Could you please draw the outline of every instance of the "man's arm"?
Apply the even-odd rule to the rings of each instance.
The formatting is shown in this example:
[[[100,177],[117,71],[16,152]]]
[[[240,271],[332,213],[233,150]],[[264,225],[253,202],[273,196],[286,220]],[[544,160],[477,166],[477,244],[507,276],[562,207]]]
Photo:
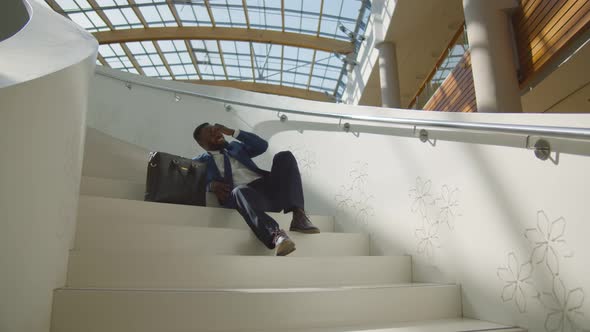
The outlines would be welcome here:
[[[250,158],[253,158],[262,154],[267,150],[268,146],[268,142],[257,135],[252,133],[241,130],[236,130],[233,136],[235,138],[244,144],[246,150]]]
[[[215,126],[220,126],[223,134],[233,137],[239,141],[242,142],[249,157],[253,158],[262,154],[267,150],[268,146],[268,142],[257,135],[252,133],[241,130],[234,130],[218,124]]]

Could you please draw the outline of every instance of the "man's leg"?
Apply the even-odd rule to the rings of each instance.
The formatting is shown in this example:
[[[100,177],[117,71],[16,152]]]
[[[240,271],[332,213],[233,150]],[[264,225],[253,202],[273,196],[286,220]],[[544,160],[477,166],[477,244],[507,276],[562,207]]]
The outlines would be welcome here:
[[[236,187],[232,190],[229,204],[235,207],[261,242],[270,249],[277,247],[277,255],[286,255],[295,250],[295,245],[288,237],[285,232],[281,229],[274,219],[264,212],[269,210],[270,205],[268,199],[261,193],[246,185]]]
[[[306,233],[319,233],[319,229],[313,225],[304,212],[304,198],[302,186],[301,175],[295,158],[291,152],[287,151],[277,153],[274,157],[270,174],[259,180],[255,181],[250,184],[255,188],[259,188],[272,198],[272,209],[268,211],[278,211],[282,210],[286,213],[293,212],[293,220],[291,224],[290,230]]]

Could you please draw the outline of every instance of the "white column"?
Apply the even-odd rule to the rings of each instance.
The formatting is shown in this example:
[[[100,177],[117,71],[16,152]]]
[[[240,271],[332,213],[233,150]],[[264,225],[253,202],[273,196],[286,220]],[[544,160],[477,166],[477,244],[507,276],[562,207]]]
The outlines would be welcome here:
[[[506,11],[519,5],[516,0],[463,0],[465,18],[470,48],[474,83],[478,112],[494,112],[517,113],[522,112],[519,86],[517,76],[517,66],[515,61],[512,36],[509,17]]]
[[[378,60],[380,80],[382,107],[395,108],[400,108],[401,104],[399,79],[395,43],[383,41],[376,44],[375,46],[379,51],[379,58]]]

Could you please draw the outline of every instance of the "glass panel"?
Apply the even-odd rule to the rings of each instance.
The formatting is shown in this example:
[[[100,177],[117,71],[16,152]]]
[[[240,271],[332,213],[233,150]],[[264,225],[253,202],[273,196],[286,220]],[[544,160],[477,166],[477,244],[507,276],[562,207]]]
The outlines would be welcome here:
[[[89,20],[85,14],[81,13],[71,13],[73,14],[69,14],[69,16],[72,20],[73,21],[80,26],[85,29],[89,29],[94,27],[90,20]]]
[[[157,42],[162,52],[174,52],[177,50],[172,42],[173,41],[166,40],[162,40],[164,41],[159,41]]]
[[[168,64],[172,65],[173,64],[181,64],[182,62],[180,58],[177,53],[166,53],[165,55],[166,61],[167,59]]]
[[[75,0],[75,1],[81,9],[92,9],[92,8],[86,0]]]
[[[175,21],[175,19],[173,15],[168,6],[169,5],[159,5],[158,7],[157,5],[157,10],[164,21],[166,21],[170,22],[171,21]]]
[[[104,12],[107,17],[111,22],[114,25],[127,25],[128,23],[126,19],[121,11],[117,9],[110,9],[108,10],[104,10]]]
[[[172,65],[174,66],[170,66],[172,71],[174,75],[185,75],[186,73],[183,66],[181,65]]]
[[[72,0],[56,0],[57,4],[65,11],[72,10],[78,10],[80,9],[78,5]]]
[[[150,77],[158,76],[160,76],[155,68],[156,67],[144,67],[143,70],[147,77],[148,76],[152,76]]]
[[[131,8],[122,8],[121,11],[127,20],[130,24],[139,24],[141,23],[139,19],[135,13]]]
[[[101,19],[97,13],[92,11],[93,12],[87,12],[86,14],[89,19],[96,28],[106,27],[107,26],[105,22]]]

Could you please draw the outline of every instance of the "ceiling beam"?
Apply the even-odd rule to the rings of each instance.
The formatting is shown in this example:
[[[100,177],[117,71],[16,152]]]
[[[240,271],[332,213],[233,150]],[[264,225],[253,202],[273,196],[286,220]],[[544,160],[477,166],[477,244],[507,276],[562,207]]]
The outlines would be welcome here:
[[[178,26],[181,27],[183,26],[182,22],[177,11],[175,6],[173,0],[166,0],[166,1],[168,4],[169,8],[173,15]]]
[[[142,24],[143,26],[147,28],[147,23],[142,13],[136,4],[134,0],[128,0],[128,2],[134,12]]]
[[[309,78],[307,84],[307,90],[311,89],[310,88],[311,83],[314,69],[315,61],[316,63],[317,50],[314,50],[313,56],[310,68]],[[316,34],[319,38],[320,32],[321,24],[323,12],[324,0],[321,0],[320,7],[318,22],[318,24]]]
[[[101,54],[99,53],[97,56],[97,60],[104,66],[110,68],[111,68],[111,67]]]
[[[316,59],[317,51],[314,50],[314,51],[310,68],[309,76],[306,89],[309,90],[310,88],[311,83],[313,74],[314,66]]]
[[[281,10],[282,28],[282,32],[285,32],[285,5],[284,0],[281,0]]]
[[[126,44],[123,44],[122,42],[121,47],[128,58],[139,74],[144,75],[145,77],[145,73],[142,68],[138,63],[133,54],[129,49]]]
[[[152,42],[158,54],[162,61],[162,62],[169,73],[172,79],[175,79],[175,76],[173,72],[159,45],[157,42],[158,41],[154,41]]]
[[[204,0],[205,5],[209,16],[213,27],[216,27],[216,23],[213,15],[212,10],[210,5],[209,0]]]
[[[318,101],[333,102],[332,100],[323,93],[314,91],[310,91],[303,89],[272,84],[249,82],[229,80],[230,81],[218,80],[190,80],[184,82],[207,85],[229,87],[250,91],[271,94],[305,99]]]
[[[282,45],[281,48],[281,55],[280,72],[280,85],[283,85],[283,77],[284,59],[284,45]]]
[[[228,80],[228,74],[227,69],[225,63],[223,52],[220,41],[218,39],[217,41],[217,45],[220,57],[220,59],[226,80]]]
[[[88,0],[88,4],[89,3],[91,7],[96,13],[105,23],[110,30],[114,29],[114,27],[110,20],[105,14],[104,12],[96,2],[95,0]]]
[[[324,0],[321,0],[319,15],[318,19],[318,23],[316,35],[319,37],[320,36],[320,32],[322,20],[323,14]]]
[[[253,81],[256,82],[255,65],[254,60],[254,51],[253,47],[252,42],[249,43],[250,49],[250,55],[251,65],[252,71]]]
[[[53,10],[57,12],[63,16],[67,18],[69,18],[68,16],[58,3],[54,0],[46,0],[46,2]]]
[[[158,40],[180,40],[184,39],[195,40],[221,40],[246,41],[277,44],[311,49],[320,50],[333,53],[347,54],[353,52],[353,44],[349,42],[303,34],[270,30],[219,27],[215,28],[209,27],[160,27],[156,28],[130,29],[94,32],[93,34],[100,44]]]
[[[248,29],[250,29],[249,13],[248,12],[246,0],[242,0],[242,4],[244,12],[246,24]]]
[[[196,70],[198,76],[200,80],[202,80],[202,76],[198,65],[198,60],[196,57],[195,53],[191,44],[188,40],[186,40],[184,41],[188,52],[192,62]]]

